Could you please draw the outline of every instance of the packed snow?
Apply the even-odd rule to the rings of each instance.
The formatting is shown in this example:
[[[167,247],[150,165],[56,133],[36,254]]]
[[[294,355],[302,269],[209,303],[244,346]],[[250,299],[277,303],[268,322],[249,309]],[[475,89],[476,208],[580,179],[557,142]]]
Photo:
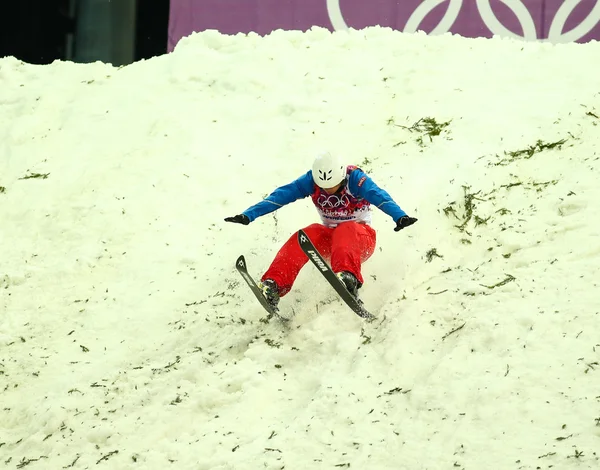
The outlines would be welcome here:
[[[225,36],[211,30],[184,38],[173,53],[119,68],[104,63],[35,66],[10,58],[0,59],[0,461],[5,468],[52,469],[70,468],[239,470],[336,468],[369,469],[596,469],[600,467],[600,77],[600,44],[552,44],[401,33],[381,28],[331,33],[317,27],[311,31]],[[367,324],[342,303],[312,264],[307,264],[280,306],[290,325],[270,320],[234,268],[236,258],[243,253],[256,280],[293,232],[319,220],[310,199],[300,200],[246,226],[223,222],[307,171],[318,150],[338,152],[368,173],[418,223],[397,233],[391,219],[375,207],[372,222],[378,234],[376,254],[363,266],[362,300],[379,319]]]

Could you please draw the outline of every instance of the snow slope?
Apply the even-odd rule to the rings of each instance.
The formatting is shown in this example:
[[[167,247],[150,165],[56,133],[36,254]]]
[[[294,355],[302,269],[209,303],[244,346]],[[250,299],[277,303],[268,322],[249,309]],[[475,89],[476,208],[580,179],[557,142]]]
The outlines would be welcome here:
[[[104,63],[34,66],[6,57],[0,63],[0,464],[7,468],[281,469],[336,468],[393,469],[597,469],[600,465],[600,239],[599,234],[600,78],[599,43],[558,45],[401,33],[372,28],[347,32],[277,32],[269,36],[223,36],[211,30],[182,40],[174,53],[118,69]],[[245,227],[222,222],[306,171],[320,148],[342,153],[369,173],[419,223],[397,234],[385,213],[374,210],[379,249],[364,267],[363,301],[381,320],[367,325],[346,308],[309,263],[280,307],[293,318],[290,328],[262,321],[264,313],[233,267],[237,256],[244,253],[255,278],[265,270],[279,247],[294,231],[318,220],[309,200],[299,201]]]

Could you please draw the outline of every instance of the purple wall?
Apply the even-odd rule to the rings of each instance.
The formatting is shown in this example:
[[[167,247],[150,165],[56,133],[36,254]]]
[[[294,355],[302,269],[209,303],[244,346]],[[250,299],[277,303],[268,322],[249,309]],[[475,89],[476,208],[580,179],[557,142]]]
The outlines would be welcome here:
[[[450,32],[468,37],[491,37],[495,35],[506,37],[516,37],[528,40],[548,40],[554,43],[600,41],[600,0],[466,0],[226,0],[171,0],[170,10],[168,51],[172,51],[178,41],[193,32],[214,29],[226,34],[255,32],[264,35],[278,29],[291,30],[309,30],[313,25],[335,30],[350,28],[359,29],[375,24],[407,32],[424,31],[430,34],[439,34]]]

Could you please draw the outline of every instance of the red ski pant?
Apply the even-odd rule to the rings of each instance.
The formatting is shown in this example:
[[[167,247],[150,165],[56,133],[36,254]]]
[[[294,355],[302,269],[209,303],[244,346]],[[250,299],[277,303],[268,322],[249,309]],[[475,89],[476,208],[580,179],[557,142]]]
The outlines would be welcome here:
[[[334,272],[346,271],[350,272],[356,276],[361,285],[364,281],[361,272],[361,264],[373,254],[376,243],[376,231],[368,225],[355,222],[344,222],[333,229],[316,223],[303,229],[316,248],[326,259],[330,260],[331,267]],[[290,291],[295,280],[308,258],[299,245],[296,232],[287,241],[278,252],[269,268],[260,280],[273,279],[279,287],[280,296],[284,296]]]

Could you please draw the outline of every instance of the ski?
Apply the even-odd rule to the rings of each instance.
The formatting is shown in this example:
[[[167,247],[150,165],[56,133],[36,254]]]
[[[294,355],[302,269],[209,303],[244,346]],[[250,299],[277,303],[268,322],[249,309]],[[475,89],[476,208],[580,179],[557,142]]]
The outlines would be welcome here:
[[[304,252],[343,300],[358,316],[370,321],[377,318],[365,309],[361,301],[353,296],[346,288],[344,284],[336,275],[332,270],[329,265],[315,247],[303,230],[298,230],[298,239],[300,246]]]
[[[257,284],[252,277],[248,272],[245,258],[242,254],[236,261],[236,268],[248,285],[263,308],[267,311],[269,320],[273,316],[277,317],[283,321],[287,321],[287,319],[278,314],[278,310],[272,308],[263,295],[260,289]]]

